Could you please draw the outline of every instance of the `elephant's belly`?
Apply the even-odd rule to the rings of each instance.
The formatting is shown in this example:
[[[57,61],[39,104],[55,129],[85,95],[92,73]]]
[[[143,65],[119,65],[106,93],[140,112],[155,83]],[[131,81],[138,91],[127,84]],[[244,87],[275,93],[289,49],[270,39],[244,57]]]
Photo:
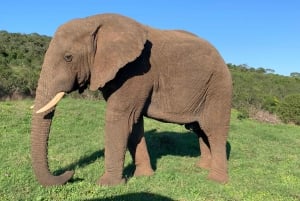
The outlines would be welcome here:
[[[183,124],[192,122],[199,121],[201,112],[203,108],[205,100],[207,95],[208,87],[209,76],[202,79],[192,76],[193,72],[183,73],[182,71],[181,76],[176,76],[175,77],[176,73],[170,73],[175,76],[171,76],[163,75],[167,73],[160,74],[158,79],[154,84],[153,91],[151,95],[151,100],[149,106],[148,106],[146,115],[152,118],[167,122]]]
[[[152,96],[151,101],[147,109],[146,116],[149,116],[151,118],[167,122],[183,124],[201,120],[200,119],[200,114],[203,108],[204,103],[206,94],[205,91],[207,90],[202,90],[203,92],[200,90],[196,91],[187,91],[181,90],[180,92],[172,93],[176,90],[169,89],[171,90],[164,90],[157,93],[153,93]]]
[[[169,110],[158,105],[154,103],[155,104],[150,104],[150,105],[147,110],[145,116],[154,119],[164,122],[175,123],[180,124],[184,124],[196,121],[199,119],[199,116],[188,112],[181,112]]]

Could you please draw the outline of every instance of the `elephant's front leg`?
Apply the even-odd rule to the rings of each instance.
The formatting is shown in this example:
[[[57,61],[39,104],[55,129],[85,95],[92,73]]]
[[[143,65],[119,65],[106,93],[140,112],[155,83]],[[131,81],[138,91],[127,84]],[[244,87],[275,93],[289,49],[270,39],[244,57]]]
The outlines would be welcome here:
[[[153,170],[151,166],[150,159],[144,135],[144,131],[143,118],[142,116],[137,123],[133,126],[132,132],[129,138],[128,144],[128,148],[135,164],[136,168],[134,174],[134,176],[149,176],[153,175]]]
[[[125,183],[125,179],[123,177],[123,171],[125,155],[129,133],[130,133],[130,127],[129,122],[127,116],[117,112],[112,111],[108,109],[106,114],[105,131],[105,172],[98,182],[98,184],[102,185],[106,185],[110,186]]]

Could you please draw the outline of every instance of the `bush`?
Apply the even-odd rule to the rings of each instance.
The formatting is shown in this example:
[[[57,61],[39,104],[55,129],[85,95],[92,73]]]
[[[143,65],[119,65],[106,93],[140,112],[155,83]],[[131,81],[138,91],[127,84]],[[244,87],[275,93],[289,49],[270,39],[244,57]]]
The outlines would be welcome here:
[[[289,95],[284,98],[284,99],[280,104],[277,112],[281,119],[286,123],[292,122],[298,125],[300,125],[300,94],[292,94],[294,95]]]
[[[40,70],[42,64],[43,58],[51,38],[46,36],[41,36],[37,34],[27,34],[9,33],[5,31],[0,31],[0,100],[3,99],[11,98],[14,94],[18,94],[25,97],[34,95]]]
[[[248,109],[242,108],[240,108],[237,116],[237,119],[241,120],[249,118],[249,113]]]
[[[267,111],[271,113],[275,113],[277,109],[279,104],[280,104],[279,99],[278,101],[277,97],[271,96],[266,96],[263,101],[262,108],[262,109]]]

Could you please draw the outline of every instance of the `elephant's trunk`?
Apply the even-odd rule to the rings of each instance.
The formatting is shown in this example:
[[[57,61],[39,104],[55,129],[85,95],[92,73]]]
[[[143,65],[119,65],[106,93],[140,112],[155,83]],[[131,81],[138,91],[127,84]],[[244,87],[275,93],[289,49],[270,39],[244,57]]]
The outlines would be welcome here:
[[[37,90],[37,94],[35,102],[35,108],[33,113],[31,133],[31,150],[32,164],[34,172],[40,184],[44,186],[61,185],[65,183],[73,176],[74,172],[72,171],[68,171],[58,176],[53,176],[49,170],[47,152],[48,154],[48,143],[49,135],[52,119],[54,114],[54,110],[53,110],[47,114],[46,113],[36,114],[36,109],[48,102]]]

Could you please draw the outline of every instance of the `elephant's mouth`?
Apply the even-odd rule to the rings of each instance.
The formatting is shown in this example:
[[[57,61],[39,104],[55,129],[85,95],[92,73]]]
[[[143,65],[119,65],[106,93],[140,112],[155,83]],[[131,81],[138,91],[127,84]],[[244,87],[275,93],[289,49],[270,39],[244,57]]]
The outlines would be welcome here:
[[[85,84],[78,84],[78,86],[77,86],[72,90],[76,91],[74,90],[78,89],[78,91],[80,94],[84,92],[84,90],[88,88],[88,83],[83,83]]]
[[[57,104],[63,97],[66,93],[70,93],[70,92],[78,90],[78,91],[80,94],[84,92],[84,90],[88,88],[88,84],[87,82],[81,83],[79,83],[75,81],[74,85],[73,83],[73,87],[70,91],[64,92],[60,92],[56,94],[52,100],[51,100],[44,106],[38,110],[37,111],[36,113],[42,113],[51,109],[57,105]]]
[[[53,99],[48,102],[47,104],[38,110],[37,111],[36,113],[42,113],[49,110],[50,109],[56,106],[58,102],[62,99],[65,94],[65,92],[60,92],[56,94]]]
[[[74,92],[72,91],[77,91],[77,89],[80,94],[84,92],[85,90],[86,88],[87,90],[89,83],[90,85],[89,78],[88,80],[80,81],[81,80],[77,77],[79,76],[77,76],[73,84],[73,86],[71,90],[69,91],[67,91],[67,93]]]

